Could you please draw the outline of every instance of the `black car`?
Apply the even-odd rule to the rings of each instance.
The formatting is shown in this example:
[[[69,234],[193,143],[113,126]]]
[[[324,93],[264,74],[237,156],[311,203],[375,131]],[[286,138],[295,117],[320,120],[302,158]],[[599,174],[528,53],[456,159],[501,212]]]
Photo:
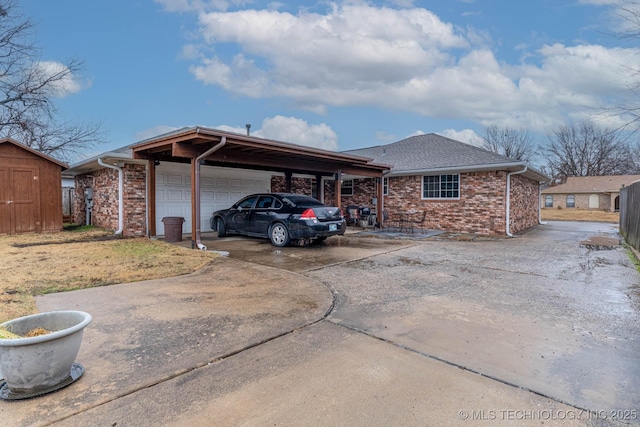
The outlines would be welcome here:
[[[215,211],[210,219],[211,228],[221,237],[234,233],[257,237],[268,237],[274,246],[283,247],[294,241],[302,243],[320,242],[333,235],[343,235],[346,230],[346,222],[340,209],[336,207],[328,207],[318,200],[304,195],[288,193],[265,193],[250,195],[240,200],[228,209]]]

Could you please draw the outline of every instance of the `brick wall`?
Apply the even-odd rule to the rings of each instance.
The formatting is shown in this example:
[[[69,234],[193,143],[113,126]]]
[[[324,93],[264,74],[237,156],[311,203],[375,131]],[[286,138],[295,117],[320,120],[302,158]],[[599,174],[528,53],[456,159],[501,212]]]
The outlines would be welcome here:
[[[530,228],[538,224],[539,216],[538,212],[539,194],[539,187],[538,183],[526,178],[521,175],[511,175],[511,182],[510,220],[510,233],[517,233]]]
[[[422,176],[389,177],[389,194],[383,197],[385,208],[392,218],[400,212],[417,211],[418,219],[421,212],[426,212],[426,217],[421,227],[456,232],[498,235],[506,234],[505,218],[506,214],[505,198],[507,173],[503,171],[464,173],[460,175],[460,198],[453,200],[432,200],[422,199]],[[510,229],[512,233],[520,232],[538,224],[538,183],[517,175],[512,175],[511,191],[511,220]],[[372,200],[375,195],[375,181],[371,179],[354,180],[354,196],[342,196],[342,207],[352,204],[373,207]],[[328,181],[325,185],[325,202],[333,204],[334,198],[334,182]]]
[[[362,179],[353,179],[353,194],[352,196],[341,194],[341,206],[343,209],[350,205],[355,205],[359,207],[366,206],[374,210],[375,206],[372,202],[373,198],[376,197],[376,188],[374,179],[370,178],[364,178]],[[325,181],[324,191],[325,197],[325,204],[331,205],[335,205],[335,181]]]
[[[292,177],[291,188],[292,193],[302,194],[310,196],[312,195],[312,179],[308,178]],[[275,193],[280,192],[286,192],[286,181],[284,176],[272,176],[271,181],[271,191]]]
[[[500,172],[460,173],[460,199],[446,200],[422,199],[422,176],[389,177],[389,193],[385,198],[385,208],[393,219],[394,214],[401,212],[413,211],[426,212],[426,218],[421,227],[425,228],[467,233],[488,234],[506,234],[505,221],[506,209],[504,197],[506,188],[506,172]]]
[[[74,207],[76,222],[80,224],[86,224],[85,188],[93,188],[93,204],[91,220],[91,225],[115,231],[118,229],[118,171],[108,168],[104,168],[94,172],[76,177],[76,194]],[[123,168],[124,186],[123,201],[124,205],[123,224],[123,236],[140,236],[146,234],[146,177],[144,165],[126,164]]]

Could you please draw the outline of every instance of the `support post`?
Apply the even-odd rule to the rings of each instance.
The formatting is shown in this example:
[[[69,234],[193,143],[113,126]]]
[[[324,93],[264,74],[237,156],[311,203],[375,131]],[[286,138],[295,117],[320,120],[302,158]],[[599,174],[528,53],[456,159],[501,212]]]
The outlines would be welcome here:
[[[335,175],[335,187],[334,191],[335,195],[335,203],[334,205],[339,208],[341,208],[341,187],[342,173],[339,169]]]
[[[383,199],[383,177],[376,178],[377,186],[376,187],[377,193],[377,198],[376,209],[377,217],[381,230],[383,227],[384,216],[383,213],[384,206]]]
[[[285,172],[285,192],[290,193],[292,188],[292,172]]]
[[[157,232],[156,229],[157,226],[156,221],[156,167],[155,160],[148,160],[148,168],[149,172],[147,185],[148,203],[147,220],[149,237],[155,237]]]
[[[197,158],[191,158],[191,214],[192,218],[191,247],[193,250],[196,246],[196,242],[197,224],[199,220],[196,216],[196,204],[199,200],[196,194],[196,176]]]

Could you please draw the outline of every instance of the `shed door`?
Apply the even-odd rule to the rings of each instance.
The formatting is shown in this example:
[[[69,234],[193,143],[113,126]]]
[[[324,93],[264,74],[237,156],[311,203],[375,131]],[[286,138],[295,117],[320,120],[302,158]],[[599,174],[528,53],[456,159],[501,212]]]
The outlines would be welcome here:
[[[6,185],[1,185],[0,192],[0,233],[5,234],[14,234],[28,232],[37,232],[41,231],[41,227],[39,199],[39,176],[37,168],[21,167],[15,167],[13,168],[4,166],[0,168],[0,176],[4,178],[2,181]]]
[[[9,194],[11,187],[8,183],[10,183],[9,178],[9,167],[0,166],[0,234],[11,234],[11,217],[12,211],[10,202],[12,198]]]

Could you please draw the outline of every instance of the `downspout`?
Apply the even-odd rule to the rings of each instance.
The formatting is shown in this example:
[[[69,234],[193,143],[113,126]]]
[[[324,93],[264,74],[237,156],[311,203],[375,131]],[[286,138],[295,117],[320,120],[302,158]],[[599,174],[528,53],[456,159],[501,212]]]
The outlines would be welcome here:
[[[200,170],[201,162],[207,157],[216,151],[222,148],[226,145],[226,137],[222,136],[220,142],[208,150],[198,156],[195,161],[196,165],[195,174],[195,199],[196,197],[195,208],[196,231],[195,242],[195,247],[206,252],[207,247],[201,243],[200,204]]]
[[[119,188],[118,191],[118,220],[119,228],[114,234],[118,235],[123,233],[123,171],[121,167],[116,166],[107,164],[103,162],[102,158],[98,158],[98,164],[104,167],[114,169],[118,171]]]
[[[507,174],[506,198],[506,235],[509,237],[513,237],[513,235],[510,231],[510,207],[511,177],[512,175],[525,173],[528,169],[528,166],[525,165],[523,169],[519,171],[511,172]]]
[[[541,215],[542,201],[541,196],[542,198],[542,186],[544,182],[539,182],[539,190],[538,205],[539,203],[538,212],[538,223],[541,225],[546,225],[547,223],[543,221]]]

